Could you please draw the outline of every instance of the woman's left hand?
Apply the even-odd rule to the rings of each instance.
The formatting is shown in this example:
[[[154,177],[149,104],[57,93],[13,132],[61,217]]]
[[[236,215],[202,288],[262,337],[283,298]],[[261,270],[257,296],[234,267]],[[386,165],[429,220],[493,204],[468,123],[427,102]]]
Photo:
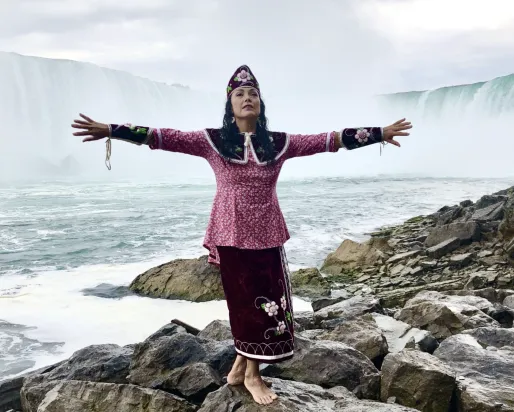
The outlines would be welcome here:
[[[411,134],[403,131],[413,128],[410,122],[405,122],[406,118],[399,120],[391,125],[383,128],[383,141],[392,144],[396,146],[401,147],[400,143],[393,138],[396,136],[408,136]]]

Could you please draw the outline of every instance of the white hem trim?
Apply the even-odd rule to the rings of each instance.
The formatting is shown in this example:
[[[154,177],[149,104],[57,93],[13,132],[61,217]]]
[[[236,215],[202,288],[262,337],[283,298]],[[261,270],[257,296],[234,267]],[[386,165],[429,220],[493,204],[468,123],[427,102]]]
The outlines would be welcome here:
[[[240,350],[237,348],[235,348],[236,352],[237,352],[242,355],[249,358],[261,360],[275,360],[280,359],[294,355],[294,351],[289,352],[285,354],[271,356],[263,355],[259,355],[249,354]]]

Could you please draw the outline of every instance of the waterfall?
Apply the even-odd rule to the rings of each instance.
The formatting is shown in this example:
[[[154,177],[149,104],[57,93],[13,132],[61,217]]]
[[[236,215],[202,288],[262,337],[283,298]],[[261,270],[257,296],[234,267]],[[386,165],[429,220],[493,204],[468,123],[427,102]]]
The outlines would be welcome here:
[[[104,148],[101,142],[82,144],[80,138],[72,136],[71,122],[81,111],[102,122],[119,123],[129,122],[156,127],[170,127],[187,130],[220,126],[224,106],[222,88],[220,94],[213,94],[179,85],[170,85],[149,80],[128,73],[81,62],[40,58],[0,52],[0,180],[51,176],[66,177],[99,177],[103,178],[158,175],[163,173],[210,176],[208,166],[203,160],[177,154],[154,153],[147,149],[121,142],[113,142],[112,171],[108,173],[103,163]],[[315,130],[321,132],[340,128],[364,125],[383,125],[405,116],[416,126],[411,137],[401,139],[402,151],[388,146],[380,158],[378,148],[367,148],[349,153],[295,160],[286,171],[292,174],[364,175],[387,174],[406,174],[440,176],[513,176],[514,169],[514,74],[475,84],[451,86],[434,90],[399,93],[371,97],[365,103],[350,96],[332,96],[323,101],[292,101],[287,104],[275,97],[267,101],[272,128],[277,118],[281,131]]]

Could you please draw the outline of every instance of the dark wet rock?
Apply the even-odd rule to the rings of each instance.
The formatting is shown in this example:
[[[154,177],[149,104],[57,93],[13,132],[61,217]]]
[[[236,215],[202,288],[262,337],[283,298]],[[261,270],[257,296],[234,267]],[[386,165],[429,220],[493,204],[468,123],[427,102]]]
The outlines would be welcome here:
[[[426,251],[427,257],[435,259],[439,259],[448,254],[454,251],[459,248],[461,242],[459,238],[454,237],[428,248]]]
[[[342,296],[334,298],[323,298],[317,299],[311,302],[312,307],[315,312],[320,310],[324,308],[340,302],[349,298],[348,294],[345,295],[347,296]]]
[[[82,290],[83,295],[88,296],[92,296],[109,299],[120,299],[125,297],[135,295],[127,286],[122,286],[103,283],[93,288],[87,288]]]
[[[480,240],[480,226],[475,222],[468,222],[454,223],[431,229],[430,233],[425,242],[425,246],[429,248],[451,239],[456,238],[460,240],[460,244],[468,244],[474,241]]]

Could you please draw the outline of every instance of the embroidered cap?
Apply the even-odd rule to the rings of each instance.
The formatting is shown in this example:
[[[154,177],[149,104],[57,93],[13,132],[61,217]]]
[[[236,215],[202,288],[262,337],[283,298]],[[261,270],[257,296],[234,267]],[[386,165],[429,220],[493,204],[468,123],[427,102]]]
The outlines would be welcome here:
[[[247,65],[241,65],[235,72],[230,79],[226,90],[227,92],[227,98],[230,97],[231,93],[235,90],[240,87],[254,87],[260,93],[259,85],[257,80]]]

